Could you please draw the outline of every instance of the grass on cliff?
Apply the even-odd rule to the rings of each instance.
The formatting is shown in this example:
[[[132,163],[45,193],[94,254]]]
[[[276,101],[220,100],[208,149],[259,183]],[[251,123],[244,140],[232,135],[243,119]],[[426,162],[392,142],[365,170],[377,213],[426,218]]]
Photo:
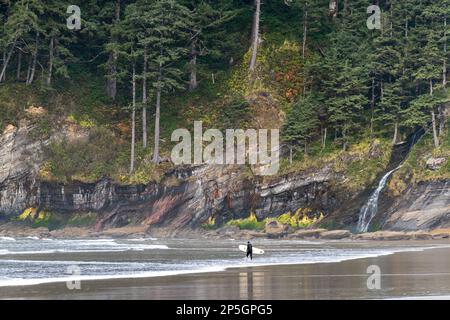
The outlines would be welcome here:
[[[440,144],[439,148],[434,148],[432,133],[428,131],[417,144],[412,149],[404,164],[393,176],[389,184],[389,189],[392,193],[392,194],[397,196],[406,190],[409,185],[421,182],[441,180],[450,180],[450,131],[449,127],[450,123],[448,121],[445,131],[440,137]],[[426,166],[427,159],[434,158],[446,158],[445,162],[436,170],[432,170]]]
[[[37,228],[42,227],[47,228],[51,231],[57,229],[65,227],[86,227],[93,226],[97,219],[97,214],[91,212],[85,213],[63,214],[53,212],[46,210],[39,210],[36,208],[32,207],[24,210],[22,214],[12,220],[24,223],[28,225],[33,228]]]
[[[235,219],[231,220],[226,223],[227,226],[237,226],[241,230],[252,230],[259,231],[264,230],[267,223],[274,220],[279,222],[284,225],[288,226],[295,230],[298,229],[302,229],[310,227],[320,222],[324,217],[323,213],[319,212],[314,212],[308,208],[300,208],[294,213],[289,212],[275,217],[270,218],[266,218],[260,221],[259,221],[254,213],[251,213],[248,218],[239,219]],[[215,220],[210,219],[204,224],[204,228],[208,229],[212,229],[215,225]]]
[[[317,170],[328,167],[335,173],[342,173],[345,177],[343,184],[349,191],[360,191],[374,180],[380,173],[384,172],[390,158],[392,147],[388,139],[371,139],[367,138],[360,141],[357,141],[350,145],[347,151],[343,151],[341,147],[335,145],[332,141],[328,141],[326,148],[323,149],[319,142],[314,143],[309,149],[306,155],[303,150],[295,153],[292,165],[286,158],[282,159],[279,176],[295,172],[303,172],[307,173],[312,170]]]
[[[25,223],[29,225],[33,228],[37,228],[42,227],[48,228],[50,230],[58,229],[65,225],[66,221],[66,217],[63,215],[44,210],[40,210],[39,212],[37,208],[28,208],[14,220]]]

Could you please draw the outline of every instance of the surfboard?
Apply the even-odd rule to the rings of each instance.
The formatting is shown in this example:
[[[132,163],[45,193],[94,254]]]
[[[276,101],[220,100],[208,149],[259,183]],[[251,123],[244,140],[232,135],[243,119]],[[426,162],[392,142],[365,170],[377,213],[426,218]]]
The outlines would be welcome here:
[[[257,248],[253,247],[253,254],[264,254],[264,250]],[[240,251],[247,252],[247,246],[245,245],[239,245],[239,249]]]

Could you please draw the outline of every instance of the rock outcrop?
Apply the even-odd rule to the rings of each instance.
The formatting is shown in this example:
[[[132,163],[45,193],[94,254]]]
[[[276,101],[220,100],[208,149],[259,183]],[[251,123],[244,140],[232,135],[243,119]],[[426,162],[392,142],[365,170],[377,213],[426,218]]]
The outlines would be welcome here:
[[[329,168],[323,168],[314,172],[294,174],[268,180],[261,177],[246,177],[241,166],[198,166],[180,167],[168,172],[161,183],[150,183],[146,185],[119,185],[107,179],[92,184],[77,182],[68,184],[40,181],[38,173],[43,156],[43,147],[54,139],[61,139],[63,135],[73,136],[70,130],[63,130],[46,141],[35,141],[30,138],[31,127],[24,125],[18,128],[9,126],[0,137],[0,218],[7,219],[20,215],[26,208],[33,207],[63,214],[94,212],[98,214],[97,231],[107,227],[123,227],[133,223],[160,228],[177,229],[187,227],[196,228],[213,216],[218,225],[231,219],[245,218],[253,211],[259,219],[294,211],[300,207],[311,207],[327,213],[340,204],[338,196],[329,185],[340,178]]]
[[[45,142],[37,141],[32,141],[29,137],[29,131],[33,128],[23,125],[18,128],[9,124],[0,138],[0,215],[15,215],[19,214],[25,209],[38,201],[37,196],[39,192],[39,184],[36,180],[42,155],[42,148]]]
[[[329,231],[321,232],[319,236],[320,236],[321,239],[335,240],[339,240],[347,238],[350,238],[351,234],[350,231],[346,230],[332,230],[334,231]]]
[[[229,220],[249,217],[249,213],[255,213],[259,221],[269,217],[275,217],[288,212],[294,212],[299,208],[311,208],[328,214],[343,206],[351,196],[343,190],[336,190],[337,182],[345,180],[344,175],[335,173],[331,166],[272,178],[249,177],[241,166],[198,166],[178,167],[167,173],[161,182],[138,185],[120,185],[106,179],[91,184],[78,182],[64,184],[39,180],[39,170],[43,157],[43,148],[55,139],[82,139],[85,134],[80,135],[67,127],[45,140],[33,140],[30,136],[33,127],[24,123],[18,127],[8,126],[0,138],[0,220],[9,220],[19,215],[27,208],[33,207],[52,212],[69,215],[74,213],[95,212],[98,218],[95,227],[96,232],[109,228],[121,228],[136,225],[142,225],[153,230],[161,230],[161,234],[172,235],[182,228],[195,229],[213,218],[218,226]],[[381,213],[382,228],[393,230],[424,230],[450,226],[450,182],[443,181],[423,183],[409,189],[405,195],[395,200],[389,210]],[[345,231],[330,232],[303,230],[288,236],[295,238],[307,238],[342,239],[351,236]],[[269,233],[273,237],[286,236],[277,226]],[[355,216],[351,215],[348,224],[343,223],[343,228],[353,223]],[[247,234],[252,238],[258,235]],[[374,155],[377,148],[373,146]]]
[[[435,181],[433,182],[423,182],[409,189],[392,207],[385,215],[385,221],[383,225],[383,229],[396,230],[428,230],[440,227],[450,227],[450,181]]]

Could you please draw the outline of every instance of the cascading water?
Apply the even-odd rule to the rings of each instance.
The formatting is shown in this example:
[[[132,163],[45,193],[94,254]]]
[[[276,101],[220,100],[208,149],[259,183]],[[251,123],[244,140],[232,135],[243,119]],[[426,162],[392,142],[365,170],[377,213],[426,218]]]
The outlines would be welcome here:
[[[384,175],[380,181],[376,190],[372,194],[367,202],[361,209],[359,214],[359,218],[357,226],[357,231],[360,232],[367,232],[367,231],[372,220],[377,213],[378,209],[378,202],[379,196],[381,192],[384,188],[389,177],[397,170],[402,166],[400,166],[390,171]]]
[[[359,212],[358,221],[356,228],[356,232],[367,232],[371,222],[378,213],[378,208],[379,198],[390,176],[396,171],[402,167],[404,162],[407,158],[409,153],[414,145],[420,141],[427,131],[427,127],[419,127],[415,132],[408,136],[405,142],[402,142],[394,145],[389,163],[387,168],[395,168],[384,174],[378,183],[377,188],[373,191],[368,199],[362,207],[360,207]]]
[[[395,168],[386,173],[380,180],[376,189],[371,195],[365,205],[360,208],[358,222],[356,229],[357,232],[367,232],[371,222],[378,212],[378,204],[380,195],[386,184],[390,176],[396,171],[401,168],[411,149],[426,133],[426,127],[420,127],[412,134],[408,138],[406,142],[395,145],[391,157],[389,168]]]

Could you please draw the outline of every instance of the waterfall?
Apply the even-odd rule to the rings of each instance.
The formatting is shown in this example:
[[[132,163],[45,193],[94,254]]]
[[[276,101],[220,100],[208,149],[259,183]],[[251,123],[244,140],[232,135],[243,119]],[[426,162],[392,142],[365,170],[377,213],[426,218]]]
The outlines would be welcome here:
[[[365,205],[361,209],[359,214],[359,218],[356,231],[360,232],[367,232],[367,231],[372,220],[377,213],[378,209],[378,202],[379,196],[381,192],[384,188],[389,177],[397,170],[401,167],[401,165],[396,168],[390,171],[384,175],[380,181],[376,190],[372,194]]]

